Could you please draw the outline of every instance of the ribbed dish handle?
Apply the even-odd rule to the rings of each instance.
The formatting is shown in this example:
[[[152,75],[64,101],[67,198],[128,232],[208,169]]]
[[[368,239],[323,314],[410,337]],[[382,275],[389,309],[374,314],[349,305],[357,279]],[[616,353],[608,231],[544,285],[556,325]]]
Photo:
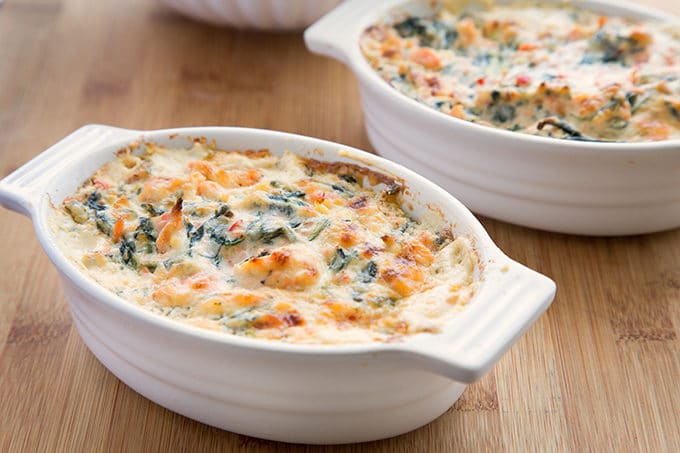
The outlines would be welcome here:
[[[466,310],[470,321],[461,320],[457,327],[455,343],[447,343],[445,334],[436,342],[420,343],[406,351],[426,369],[460,382],[471,383],[483,376],[548,307],[555,297],[556,285],[551,279],[512,261],[507,271],[501,273],[493,278]]]
[[[347,0],[306,29],[304,33],[304,39],[307,47],[311,52],[327,56],[338,60],[346,64],[350,61],[349,54],[353,48],[357,48],[358,44],[354,31],[359,27],[363,29],[367,13],[371,11],[375,11],[377,6],[387,3],[397,3],[393,0],[372,1],[360,0]]]
[[[132,133],[132,131],[99,125],[87,125],[77,130],[35,157],[0,181],[0,205],[6,208],[27,216],[32,216],[42,195],[49,182],[55,176],[76,158],[115,137],[119,139],[122,133]]]

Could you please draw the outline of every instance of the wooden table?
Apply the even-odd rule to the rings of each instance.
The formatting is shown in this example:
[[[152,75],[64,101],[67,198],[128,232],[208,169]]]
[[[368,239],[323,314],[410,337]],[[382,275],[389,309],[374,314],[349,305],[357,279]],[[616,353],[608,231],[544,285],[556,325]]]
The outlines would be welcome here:
[[[0,9],[0,175],[4,175],[84,123],[103,123],[139,129],[194,125],[240,125],[275,129],[311,135],[371,150],[364,130],[356,83],[347,69],[335,62],[308,54],[299,34],[279,35],[233,31],[199,24],[175,15],[153,1],[7,0]],[[559,293],[552,307],[487,376],[467,390],[459,402],[438,420],[414,432],[385,441],[334,448],[338,451],[565,450],[680,450],[680,230],[641,237],[598,239],[546,233],[482,218],[495,242],[513,258],[555,279]],[[0,216],[0,424],[0,451],[201,450],[313,451],[316,447],[292,446],[249,438],[215,429],[167,411],[133,392],[105,369],[86,348],[74,328],[55,271],[39,247],[28,219],[3,210]],[[649,2],[680,15],[677,0],[656,0]]]

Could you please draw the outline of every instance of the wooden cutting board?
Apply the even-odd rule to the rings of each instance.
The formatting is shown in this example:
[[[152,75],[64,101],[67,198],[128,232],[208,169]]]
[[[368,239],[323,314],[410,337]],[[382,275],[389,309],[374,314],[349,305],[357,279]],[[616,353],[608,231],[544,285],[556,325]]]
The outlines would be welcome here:
[[[311,135],[370,150],[362,122],[357,86],[350,72],[338,63],[308,54],[299,34],[278,35],[235,31],[198,24],[174,14],[152,0],[8,0],[0,8],[0,175],[5,175],[48,146],[84,123],[103,123],[138,129],[196,125],[239,125],[275,129]],[[414,432],[384,441],[331,449],[335,451],[383,452],[494,450],[651,451],[680,450],[680,231],[628,238],[587,238],[541,232],[482,218],[495,242],[511,257],[553,278],[559,287],[554,305],[484,379],[469,387],[459,402],[438,420]],[[167,411],[143,398],[116,379],[89,353],[73,327],[56,273],[37,244],[29,220],[7,211],[0,213],[0,451],[93,451],[110,450],[321,451],[315,447],[293,446],[253,439],[212,428]],[[651,0],[646,2],[680,15],[678,0]]]

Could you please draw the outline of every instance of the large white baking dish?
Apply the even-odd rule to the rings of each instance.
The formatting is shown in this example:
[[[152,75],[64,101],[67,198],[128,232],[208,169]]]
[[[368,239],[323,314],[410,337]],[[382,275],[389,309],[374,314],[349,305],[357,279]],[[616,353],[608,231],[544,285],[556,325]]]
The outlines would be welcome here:
[[[195,19],[219,25],[226,25],[238,28],[242,28],[277,31],[299,30],[309,25],[338,4],[342,0],[162,0],[166,5],[179,12]]]
[[[73,320],[85,343],[104,365],[129,386],[158,404],[197,420],[238,433],[288,442],[323,443],[357,442],[393,436],[426,424],[448,409],[468,384],[483,375],[552,302],[556,286],[551,280],[509,259],[494,245],[478,221],[461,203],[437,186],[405,168],[368,153],[321,140],[278,132],[237,128],[191,128],[143,132],[93,125],[81,128],[0,181],[0,204],[31,217],[40,243],[60,273]],[[276,154],[288,150],[321,160],[355,162],[403,179],[408,189],[406,196],[416,217],[434,205],[453,224],[454,234],[471,236],[479,255],[481,286],[473,301],[450,321],[441,335],[421,334],[399,343],[327,346],[290,344],[239,337],[203,330],[161,317],[123,300],[86,277],[61,253],[47,225],[52,203],[58,204],[121,147],[140,137],[163,145],[189,146],[189,137],[203,136],[228,149],[269,149]]]
[[[613,143],[579,142],[534,136],[482,126],[440,113],[397,92],[370,67],[360,51],[358,40],[363,30],[381,19],[404,13],[424,14],[442,6],[439,1],[387,0],[351,0],[344,3],[306,30],[305,41],[310,51],[338,59],[353,71],[359,83],[368,137],[379,154],[422,174],[447,189],[475,212],[517,224],[558,232],[595,235],[622,235],[652,232],[680,226],[680,140],[649,143]],[[665,13],[619,1],[574,0],[573,4],[605,14],[678,21]]]

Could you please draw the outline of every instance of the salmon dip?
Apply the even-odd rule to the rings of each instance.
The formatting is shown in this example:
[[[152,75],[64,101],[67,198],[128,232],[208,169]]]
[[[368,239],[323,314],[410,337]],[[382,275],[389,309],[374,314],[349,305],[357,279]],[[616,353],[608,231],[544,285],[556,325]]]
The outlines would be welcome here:
[[[71,196],[55,207],[50,226],[61,249],[80,271],[125,300],[176,321],[227,334],[298,343],[358,343],[396,341],[410,334],[439,332],[444,324],[472,299],[478,286],[478,260],[472,240],[464,236],[454,237],[451,229],[436,212],[416,220],[402,208],[403,182],[353,163],[332,163],[301,157],[289,151],[275,156],[267,150],[224,151],[200,139],[189,149],[171,149],[151,143],[134,143],[116,153],[116,158],[99,169]]]
[[[365,29],[360,41],[361,51],[374,70],[397,91],[433,109],[456,118],[500,129],[555,138],[590,141],[635,142],[680,139],[680,23],[649,20],[635,20],[599,14],[564,4],[545,6],[524,3],[518,5],[466,8],[455,11],[445,8],[430,16],[408,16],[395,12],[390,18]]]

